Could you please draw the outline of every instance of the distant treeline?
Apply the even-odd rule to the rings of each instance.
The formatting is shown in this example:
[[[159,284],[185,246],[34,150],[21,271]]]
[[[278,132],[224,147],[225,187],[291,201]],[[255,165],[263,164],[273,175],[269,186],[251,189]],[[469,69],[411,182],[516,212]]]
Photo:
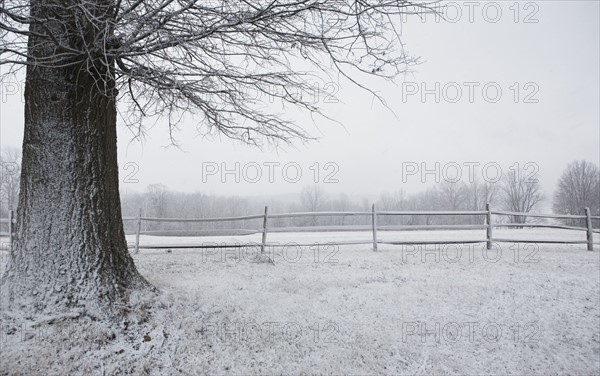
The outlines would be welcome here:
[[[158,184],[148,186],[144,192],[125,194],[121,197],[123,217],[137,217],[140,207],[144,217],[177,218],[214,218],[262,214],[267,204],[271,213],[333,211],[370,211],[374,202],[378,211],[483,211],[488,201],[494,210],[504,210],[514,212],[534,212],[540,210],[540,203],[547,199],[542,191],[538,180],[525,170],[512,170],[497,181],[443,181],[435,186],[415,194],[407,194],[401,189],[392,188],[375,199],[350,196],[340,192],[327,192],[317,185],[304,187],[294,196],[278,196],[252,197],[211,195],[200,192],[184,193],[169,190],[166,186]],[[550,199],[554,213],[582,215],[585,207],[590,207],[592,216],[600,216],[600,173],[597,165],[587,161],[573,161],[564,170]],[[8,218],[8,210],[17,210],[21,165],[21,151],[14,148],[3,148],[0,154],[0,218]],[[384,225],[483,224],[483,216],[380,216],[378,223]],[[144,230],[176,230],[225,229],[256,229],[262,227],[262,219],[253,220],[206,223],[171,223],[143,222]],[[271,219],[270,225],[279,227],[343,225],[366,225],[370,223],[370,217],[346,216],[310,217]],[[496,218],[500,221],[523,223],[525,218],[516,216],[511,218]],[[125,222],[127,233],[135,231],[135,222]],[[579,220],[564,221],[570,225],[583,226],[583,222]],[[594,221],[594,227],[600,226],[599,221]]]

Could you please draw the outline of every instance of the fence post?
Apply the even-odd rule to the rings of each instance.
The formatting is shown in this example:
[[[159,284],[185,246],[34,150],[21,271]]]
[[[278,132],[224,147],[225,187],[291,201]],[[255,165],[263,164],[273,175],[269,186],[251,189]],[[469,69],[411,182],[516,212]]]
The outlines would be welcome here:
[[[589,251],[593,251],[593,241],[592,222],[591,213],[589,208],[585,207],[586,222],[587,228],[587,250]]]
[[[12,251],[13,247],[13,231],[14,227],[13,226],[14,212],[15,211],[11,210],[9,212],[9,221],[8,225],[9,239],[9,251],[13,252]]]
[[[486,215],[487,229],[486,233],[487,243],[487,249],[490,250],[492,249],[492,215],[489,203],[486,203],[486,211],[487,211]]]
[[[378,250],[377,243],[378,245],[377,234],[377,217],[375,209],[375,205],[373,202],[372,207],[372,221],[373,241],[373,251],[377,251]]]
[[[265,206],[264,216],[263,225],[262,239],[261,246],[261,254],[264,254],[265,246],[266,248],[267,230],[268,208],[268,206]]]
[[[139,241],[141,229],[142,208],[139,208],[139,214],[137,220],[137,226],[136,237],[134,253],[137,254],[139,251]]]

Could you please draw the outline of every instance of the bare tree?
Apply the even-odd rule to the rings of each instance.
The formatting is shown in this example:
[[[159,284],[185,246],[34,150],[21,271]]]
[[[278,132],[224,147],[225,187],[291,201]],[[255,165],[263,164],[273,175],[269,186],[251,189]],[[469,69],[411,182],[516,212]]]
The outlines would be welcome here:
[[[343,193],[339,193],[336,199],[332,200],[332,209],[335,211],[351,211],[352,209],[350,200],[347,194]],[[346,216],[339,216],[335,218],[335,224],[340,225],[344,225],[350,222]]]
[[[480,193],[481,197],[480,201],[484,206],[480,208],[484,208],[486,203],[488,203],[492,205],[496,203],[498,199],[500,186],[498,183],[485,181],[481,186]]]
[[[464,182],[460,181],[455,182],[449,181],[442,181],[436,188],[439,202],[442,210],[455,211],[459,211],[465,207],[468,197],[467,187]],[[456,216],[449,216],[442,219],[450,224],[457,224],[461,219]]]
[[[146,204],[147,209],[145,211],[148,216],[152,216],[160,218],[164,218],[168,217],[167,209],[168,207],[168,196],[169,192],[166,186],[159,184],[152,184],[147,187],[145,192]],[[145,223],[147,229],[153,230],[158,229],[166,229],[168,224],[163,222],[154,222],[150,223]]]
[[[476,211],[485,209],[486,204],[488,203],[492,204],[496,201],[499,187],[498,184],[490,182],[485,182],[481,183],[479,179],[475,178],[473,181],[469,182],[466,189],[467,201],[467,205],[470,210],[474,210]]]
[[[439,192],[434,186],[412,196],[408,204],[411,210],[420,211],[435,211],[440,209],[440,201]],[[439,216],[425,215],[418,215],[414,216],[410,216],[408,220],[410,225],[416,225],[420,224],[431,225],[440,220]]]
[[[528,213],[536,207],[544,198],[538,179],[522,168],[517,170],[512,170],[503,177],[501,187],[503,209],[514,212]],[[528,217],[515,215],[512,218],[513,223],[524,224]]]
[[[396,31],[401,15],[429,12],[430,4],[399,0],[276,0],[260,1],[148,0],[7,0],[0,2],[0,65],[10,65],[7,75],[26,67],[25,102],[25,127],[15,252],[2,282],[13,306],[25,306],[36,312],[57,312],[79,307],[108,314],[134,290],[153,289],[137,271],[125,245],[118,188],[116,126],[118,117],[142,136],[144,121],[159,117],[166,119],[171,133],[176,130],[185,114],[193,114],[200,134],[224,134],[258,146],[264,141],[287,142],[309,138],[302,128],[281,114],[268,112],[257,94],[275,96],[285,104],[320,115],[318,103],[294,93],[316,90],[310,80],[338,73],[361,87],[363,74],[392,79],[416,61],[407,55]],[[319,75],[305,68],[320,70]]]
[[[303,188],[301,192],[301,205],[303,210],[310,212],[317,212],[322,210],[326,203],[326,199],[325,194],[321,188],[317,185],[311,185]],[[309,224],[315,226],[319,224],[320,222],[318,217],[309,217]]]
[[[600,172],[598,166],[594,163],[583,160],[570,163],[563,172],[558,182],[558,185],[553,200],[553,210],[557,213],[564,214],[581,215],[585,207],[589,207],[593,215],[600,215]],[[581,225],[581,222],[573,221],[565,221],[568,223]]]
[[[403,189],[392,193],[385,193],[381,195],[377,203],[377,209],[381,211],[401,211],[405,210],[406,200],[407,202],[406,195]],[[381,216],[378,222],[382,225],[405,224],[406,220],[405,216]]]
[[[468,184],[466,188],[466,205],[469,210],[478,211],[485,210],[487,202],[492,205],[496,202],[499,186],[495,183],[486,181],[482,183],[476,178]],[[484,222],[481,216],[474,216],[470,218],[471,223],[475,224]]]

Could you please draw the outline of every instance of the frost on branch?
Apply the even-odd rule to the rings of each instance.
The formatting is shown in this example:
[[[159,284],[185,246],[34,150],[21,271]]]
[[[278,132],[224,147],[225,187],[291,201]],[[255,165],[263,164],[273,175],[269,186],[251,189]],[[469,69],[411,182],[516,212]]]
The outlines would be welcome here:
[[[119,96],[121,119],[140,135],[143,119],[162,116],[167,119],[171,131],[177,127],[185,113],[193,114],[201,134],[221,134],[257,145],[263,140],[288,142],[309,137],[298,125],[281,115],[265,110],[259,98],[267,96],[281,100],[285,104],[323,116],[318,104],[294,94],[318,91],[324,96],[324,88],[315,87],[314,82],[338,73],[368,91],[358,77],[364,74],[392,79],[417,61],[405,53],[399,34],[402,17],[432,12],[435,1],[371,0],[203,0],[199,1],[167,0],[88,0],[31,2],[31,13],[28,0],[3,1],[0,10],[0,64],[15,67],[25,64],[56,67],[82,64],[98,78],[97,84],[109,96]],[[55,52],[43,58],[28,56],[27,37],[34,34],[51,43]],[[116,80],[116,86],[111,85],[105,74]],[[58,23],[60,28],[43,26]]]

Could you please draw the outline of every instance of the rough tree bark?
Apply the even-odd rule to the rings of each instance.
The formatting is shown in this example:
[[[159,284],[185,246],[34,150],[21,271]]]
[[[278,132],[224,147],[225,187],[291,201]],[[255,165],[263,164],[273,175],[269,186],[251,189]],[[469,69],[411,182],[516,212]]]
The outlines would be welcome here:
[[[98,65],[76,64],[59,68],[31,64],[27,67],[25,93],[25,130],[24,134],[21,185],[17,218],[17,237],[7,271],[2,280],[3,288],[8,293],[9,305],[41,314],[63,312],[72,308],[83,308],[89,311],[109,312],[123,302],[131,289],[148,289],[152,288],[138,272],[128,252],[123,228],[119,192],[116,122],[117,116],[112,62],[98,58]],[[56,20],[45,25],[66,44],[80,43],[69,30],[74,19],[60,19],[49,4],[57,2],[31,1],[31,11],[42,19],[48,10]],[[56,52],[47,41],[29,37],[29,60],[46,57]],[[97,38],[96,32],[111,32],[94,30],[83,38]],[[34,23],[29,29],[35,31],[43,26]]]

